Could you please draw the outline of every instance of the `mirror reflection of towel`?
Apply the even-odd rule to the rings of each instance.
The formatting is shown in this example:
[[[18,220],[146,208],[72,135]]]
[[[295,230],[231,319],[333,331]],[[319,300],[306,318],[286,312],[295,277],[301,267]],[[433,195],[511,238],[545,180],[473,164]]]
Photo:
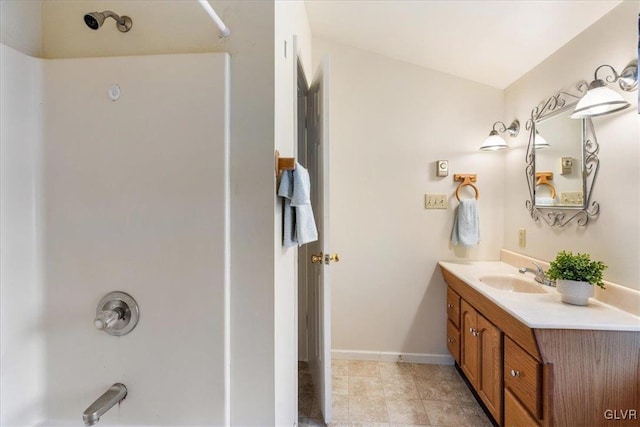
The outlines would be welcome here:
[[[460,202],[455,211],[451,240],[453,245],[468,246],[474,246],[478,244],[480,240],[479,223],[477,203],[476,199],[463,199]]]
[[[536,197],[535,200],[535,204],[538,205],[554,205],[555,203],[555,199],[550,197]]]
[[[296,245],[301,245],[318,240],[318,235],[310,199],[310,180],[308,172],[303,166],[296,162],[296,168],[293,170],[285,170],[282,175],[280,185],[278,191],[278,195],[284,198],[283,215],[284,213],[283,236],[283,246],[288,247]]]

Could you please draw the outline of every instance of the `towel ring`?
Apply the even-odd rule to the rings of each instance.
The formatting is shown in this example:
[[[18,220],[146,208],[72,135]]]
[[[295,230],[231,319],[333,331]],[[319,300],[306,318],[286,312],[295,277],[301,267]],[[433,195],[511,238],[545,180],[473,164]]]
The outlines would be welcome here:
[[[553,172],[539,172],[535,174],[536,180],[536,187],[538,186],[545,185],[549,187],[551,194],[551,198],[555,200],[556,194],[556,190],[553,184],[548,181],[553,179]]]
[[[476,201],[479,197],[479,189],[471,182],[475,182],[477,179],[477,175],[473,174],[469,175],[459,174],[454,174],[454,181],[461,182],[456,189],[455,194],[458,201],[461,200],[459,192],[462,187],[469,186],[474,190],[475,194]]]
[[[469,186],[474,190],[475,194],[475,199],[477,200],[479,197],[479,192],[478,188],[474,185],[470,183],[466,184],[463,183],[458,186],[455,193],[457,200],[460,201],[461,199],[459,193],[459,192],[462,187]]]

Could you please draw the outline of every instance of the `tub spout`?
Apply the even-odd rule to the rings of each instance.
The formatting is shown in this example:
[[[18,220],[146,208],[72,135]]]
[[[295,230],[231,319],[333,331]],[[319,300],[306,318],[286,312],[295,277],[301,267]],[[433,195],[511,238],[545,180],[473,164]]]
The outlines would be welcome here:
[[[86,426],[91,426],[96,424],[102,415],[125,398],[127,394],[127,389],[125,385],[120,383],[117,383],[113,385],[84,411],[83,416],[83,421]]]

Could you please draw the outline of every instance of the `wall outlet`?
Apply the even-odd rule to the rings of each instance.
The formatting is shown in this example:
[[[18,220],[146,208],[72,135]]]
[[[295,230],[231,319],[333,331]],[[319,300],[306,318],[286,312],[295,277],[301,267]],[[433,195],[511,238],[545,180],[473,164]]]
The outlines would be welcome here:
[[[426,193],[425,196],[425,209],[447,209],[448,207],[447,194],[442,194]]]
[[[526,229],[522,228],[520,229],[519,230],[519,247],[523,247],[522,248],[526,247]]]
[[[560,203],[564,205],[583,205],[584,203],[583,192],[560,192]]]

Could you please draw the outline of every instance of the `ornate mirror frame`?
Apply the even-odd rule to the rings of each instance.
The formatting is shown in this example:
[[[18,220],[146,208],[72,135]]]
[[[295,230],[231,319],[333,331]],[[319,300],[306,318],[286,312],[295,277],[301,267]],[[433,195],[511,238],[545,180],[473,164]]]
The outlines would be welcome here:
[[[536,206],[535,199],[536,186],[535,169],[535,145],[536,123],[561,113],[574,106],[583,95],[587,92],[588,86],[586,82],[582,81],[575,86],[576,93],[561,91],[542,102],[532,110],[530,119],[526,122],[526,129],[530,131],[526,157],[526,165],[525,172],[530,198],[525,204],[532,218],[537,221],[541,218],[550,226],[564,227],[575,219],[580,226],[586,226],[590,218],[599,215],[599,204],[591,199],[593,190],[599,169],[599,160],[598,155],[599,147],[591,118],[582,119],[582,164],[584,204],[580,206]]]

